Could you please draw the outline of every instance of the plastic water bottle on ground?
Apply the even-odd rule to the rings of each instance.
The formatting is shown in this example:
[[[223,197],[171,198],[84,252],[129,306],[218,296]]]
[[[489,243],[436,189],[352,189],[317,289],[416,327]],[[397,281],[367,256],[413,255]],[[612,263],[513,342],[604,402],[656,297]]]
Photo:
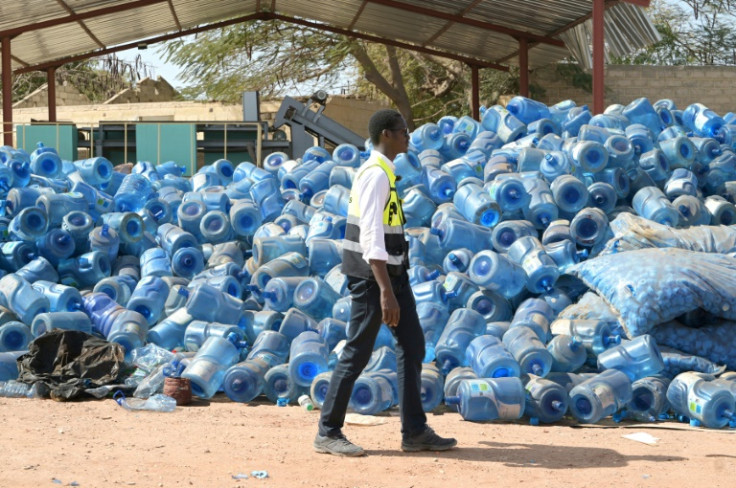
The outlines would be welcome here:
[[[176,401],[174,398],[161,394],[156,394],[149,397],[147,399],[131,397],[126,397],[119,389],[113,397],[113,398],[118,404],[127,410],[136,411],[147,410],[147,411],[170,412],[175,410],[176,406]]]
[[[525,385],[526,394],[525,413],[530,419],[530,422],[534,425],[540,423],[553,423],[560,420],[566,414],[569,403],[569,399],[568,394],[564,387],[552,381],[532,375],[530,375],[526,378]]]
[[[595,423],[603,418],[613,414],[629,403],[632,397],[631,382],[626,374],[617,370],[607,370],[575,386],[570,392],[570,410],[573,416],[581,423]]]
[[[447,405],[455,405],[459,407],[459,411],[463,419],[471,421],[514,420],[521,418],[525,409],[525,392],[521,380],[515,376],[508,378],[485,378],[474,380],[463,380],[459,385],[456,396],[444,398]]]
[[[674,410],[679,414],[691,418],[691,425],[702,425],[709,428],[723,428],[734,416],[734,398],[729,389],[721,385],[709,381],[705,375],[694,372],[686,372],[680,374],[673,379],[667,390],[667,399]]]
[[[245,403],[249,402],[258,396],[262,391],[265,381],[264,377],[266,372],[269,368],[269,364],[262,360],[257,359],[249,359],[231,366],[226,372],[224,377],[222,386],[226,394],[230,400],[241,403]]]

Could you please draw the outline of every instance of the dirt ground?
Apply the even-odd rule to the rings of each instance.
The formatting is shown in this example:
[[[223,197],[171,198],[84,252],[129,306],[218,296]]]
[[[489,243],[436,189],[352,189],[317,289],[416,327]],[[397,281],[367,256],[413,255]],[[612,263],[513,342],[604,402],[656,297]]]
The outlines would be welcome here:
[[[736,431],[694,429],[678,423],[647,424],[609,423],[583,427],[570,424],[533,427],[525,423],[469,423],[450,411],[429,415],[429,422],[440,434],[456,436],[460,447],[446,453],[401,453],[399,423],[396,412],[374,418],[382,425],[347,425],[345,431],[351,440],[363,446],[368,455],[361,458],[339,458],[313,452],[311,444],[316,431],[317,411],[308,412],[297,406],[279,407],[266,403],[236,404],[221,395],[208,402],[198,402],[170,413],[131,412],[119,407],[112,399],[64,403],[48,400],[0,399],[0,446],[2,450],[0,488],[65,486],[96,487],[123,486],[148,487],[401,487],[406,488],[514,486],[541,487],[710,487],[735,487]],[[654,446],[621,437],[642,431],[660,439]],[[251,475],[253,471],[267,471],[268,477],[262,480]]]

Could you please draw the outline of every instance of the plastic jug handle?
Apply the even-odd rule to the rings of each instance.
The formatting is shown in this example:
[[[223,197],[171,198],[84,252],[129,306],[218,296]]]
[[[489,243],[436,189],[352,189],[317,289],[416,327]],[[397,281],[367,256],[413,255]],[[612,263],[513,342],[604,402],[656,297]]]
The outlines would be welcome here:
[[[458,396],[449,396],[445,397],[445,404],[448,405],[459,405],[460,403],[460,397]]]

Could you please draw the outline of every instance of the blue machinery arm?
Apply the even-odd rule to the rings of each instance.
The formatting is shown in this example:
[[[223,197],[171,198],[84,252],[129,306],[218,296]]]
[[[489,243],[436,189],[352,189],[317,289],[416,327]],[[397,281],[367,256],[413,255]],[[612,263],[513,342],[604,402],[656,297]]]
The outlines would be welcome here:
[[[326,141],[336,145],[347,143],[352,144],[363,151],[365,144],[364,138],[333,120],[323,114],[327,93],[319,91],[310,98],[310,102],[315,101],[321,105],[316,111],[310,109],[311,103],[306,105],[290,97],[285,97],[276,115],[273,126],[278,128],[285,124],[291,128],[292,155],[300,155],[315,144],[313,137],[317,137],[319,145],[323,146]]]

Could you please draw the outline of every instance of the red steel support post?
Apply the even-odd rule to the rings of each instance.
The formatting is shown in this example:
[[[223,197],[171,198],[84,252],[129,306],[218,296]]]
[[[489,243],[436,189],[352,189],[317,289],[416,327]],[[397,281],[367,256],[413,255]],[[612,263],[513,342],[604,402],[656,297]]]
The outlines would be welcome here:
[[[475,65],[471,65],[471,88],[472,92],[471,97],[471,105],[472,117],[476,120],[480,120],[480,116],[479,85],[479,68]]]
[[[519,86],[519,94],[525,97],[529,97],[529,80],[528,57],[528,39],[523,37],[519,39],[519,67],[520,71]]]
[[[56,101],[56,92],[55,75],[56,67],[51,67],[47,69],[48,103],[48,122],[57,122],[56,114],[56,110],[57,106]]]
[[[10,45],[11,41],[10,37],[2,37],[2,44],[1,52],[2,90],[3,126],[3,140],[5,145],[13,146],[12,121],[12,81],[11,52]]]
[[[605,57],[604,19],[605,5],[605,0],[593,0],[593,10],[592,14],[593,32],[593,48],[592,52],[593,64],[593,113],[598,114],[602,113],[604,109],[605,97],[604,65]]]

